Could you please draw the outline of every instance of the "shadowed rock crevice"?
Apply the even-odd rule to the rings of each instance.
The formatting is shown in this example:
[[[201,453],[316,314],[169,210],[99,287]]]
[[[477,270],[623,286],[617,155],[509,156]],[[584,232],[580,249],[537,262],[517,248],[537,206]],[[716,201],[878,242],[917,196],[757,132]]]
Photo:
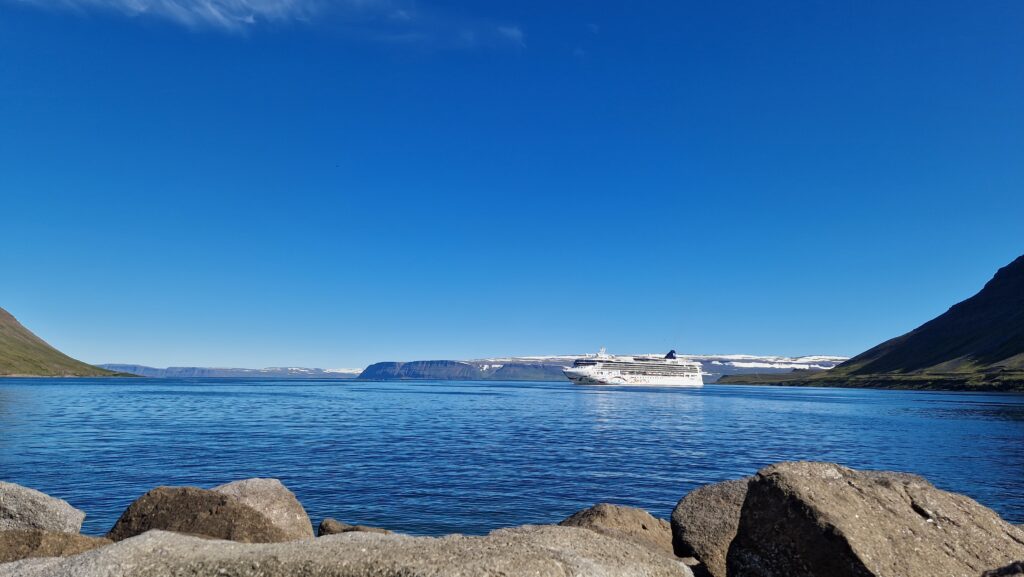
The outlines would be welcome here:
[[[681,557],[694,557],[703,563],[703,569],[695,569],[695,573],[703,571],[712,577],[726,577],[726,558],[729,547],[737,532],[742,505],[746,497],[748,478],[707,485],[694,490],[681,499],[674,509],[671,518],[672,542],[675,554]]]
[[[361,525],[352,525],[335,520],[331,518],[326,518],[320,524],[317,531],[317,536],[320,537],[330,535],[354,532],[363,532],[383,534],[392,534],[392,532],[386,529]]]
[[[727,573],[730,577],[744,575],[803,577],[835,576],[870,577],[871,573],[848,544],[842,530],[830,523],[828,516],[816,517],[813,507],[773,486],[751,482],[742,508],[736,536],[730,544],[727,554]],[[761,524],[765,518],[775,519],[775,526],[747,530],[753,524]]]
[[[1024,561],[1018,561],[997,569],[990,570],[983,573],[982,577],[1019,577],[1024,576]]]

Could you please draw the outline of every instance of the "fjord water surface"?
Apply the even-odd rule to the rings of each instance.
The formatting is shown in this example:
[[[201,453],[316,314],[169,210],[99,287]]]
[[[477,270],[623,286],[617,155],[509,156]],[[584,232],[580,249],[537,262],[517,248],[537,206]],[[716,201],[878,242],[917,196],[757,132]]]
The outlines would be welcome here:
[[[65,499],[88,513],[83,533],[105,533],[134,498],[159,485],[211,486],[237,479],[259,476],[280,478],[299,497],[315,523],[326,516],[415,534],[484,533],[500,526],[556,522],[576,510],[603,501],[641,507],[666,518],[679,498],[695,486],[750,474],[773,461],[804,459],[836,461],[854,467],[910,471],[924,475],[941,488],[966,493],[1014,522],[1024,523],[1024,395],[728,386],[709,385],[702,389],[587,388],[565,383],[480,382],[401,382],[108,379],[4,379],[0,381],[0,477]]]

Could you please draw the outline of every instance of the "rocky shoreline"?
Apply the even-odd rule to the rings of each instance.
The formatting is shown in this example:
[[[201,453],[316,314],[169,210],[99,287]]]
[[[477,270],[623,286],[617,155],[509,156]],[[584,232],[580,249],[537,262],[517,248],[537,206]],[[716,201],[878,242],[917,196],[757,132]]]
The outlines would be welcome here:
[[[939,490],[922,477],[905,473],[858,471],[831,463],[789,462],[766,467],[752,477],[700,487],[681,498],[668,522],[637,509],[603,503],[578,512],[555,525],[535,525],[496,530],[485,536],[410,537],[386,530],[323,519],[314,537],[313,525],[297,497],[276,479],[247,479],[208,489],[158,486],[133,502],[104,537],[79,535],[85,514],[59,499],[19,485],[0,482],[0,577],[144,577],[225,575],[239,577],[299,576],[322,577],[504,576],[685,577],[909,577],[940,576],[1004,577],[1024,574],[1024,531],[966,496]]]

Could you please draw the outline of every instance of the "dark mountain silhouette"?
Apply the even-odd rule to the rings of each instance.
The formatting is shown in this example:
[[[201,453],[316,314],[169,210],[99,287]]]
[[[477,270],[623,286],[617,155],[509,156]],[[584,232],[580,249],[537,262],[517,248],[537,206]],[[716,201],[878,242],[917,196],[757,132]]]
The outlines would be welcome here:
[[[852,358],[831,370],[810,376],[802,375],[780,382],[777,375],[773,376],[774,384],[915,388],[1024,390],[1024,255],[998,271],[979,293],[955,305],[942,315],[901,336],[894,338]],[[755,375],[726,377],[720,382],[731,383],[768,384],[768,380]]]
[[[1005,369],[1024,370],[1024,255],[998,271],[978,294],[952,307],[945,313],[906,334],[883,343],[853,358],[836,368],[837,374],[862,375],[885,373],[938,372],[942,373]]]

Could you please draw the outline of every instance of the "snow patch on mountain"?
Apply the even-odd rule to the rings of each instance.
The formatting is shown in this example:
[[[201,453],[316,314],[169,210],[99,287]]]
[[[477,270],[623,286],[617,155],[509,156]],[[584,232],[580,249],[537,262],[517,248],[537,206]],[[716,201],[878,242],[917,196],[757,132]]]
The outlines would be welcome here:
[[[712,383],[723,375],[749,373],[783,373],[795,370],[812,371],[829,370],[845,361],[847,357],[832,355],[809,355],[794,357],[774,355],[724,354],[678,354],[679,358],[701,363],[705,382]],[[527,364],[544,365],[571,366],[576,359],[596,356],[592,353],[572,355],[544,355],[486,358],[467,361],[477,366],[483,371],[502,365]],[[623,353],[619,356],[641,356],[662,357],[665,353]]]

